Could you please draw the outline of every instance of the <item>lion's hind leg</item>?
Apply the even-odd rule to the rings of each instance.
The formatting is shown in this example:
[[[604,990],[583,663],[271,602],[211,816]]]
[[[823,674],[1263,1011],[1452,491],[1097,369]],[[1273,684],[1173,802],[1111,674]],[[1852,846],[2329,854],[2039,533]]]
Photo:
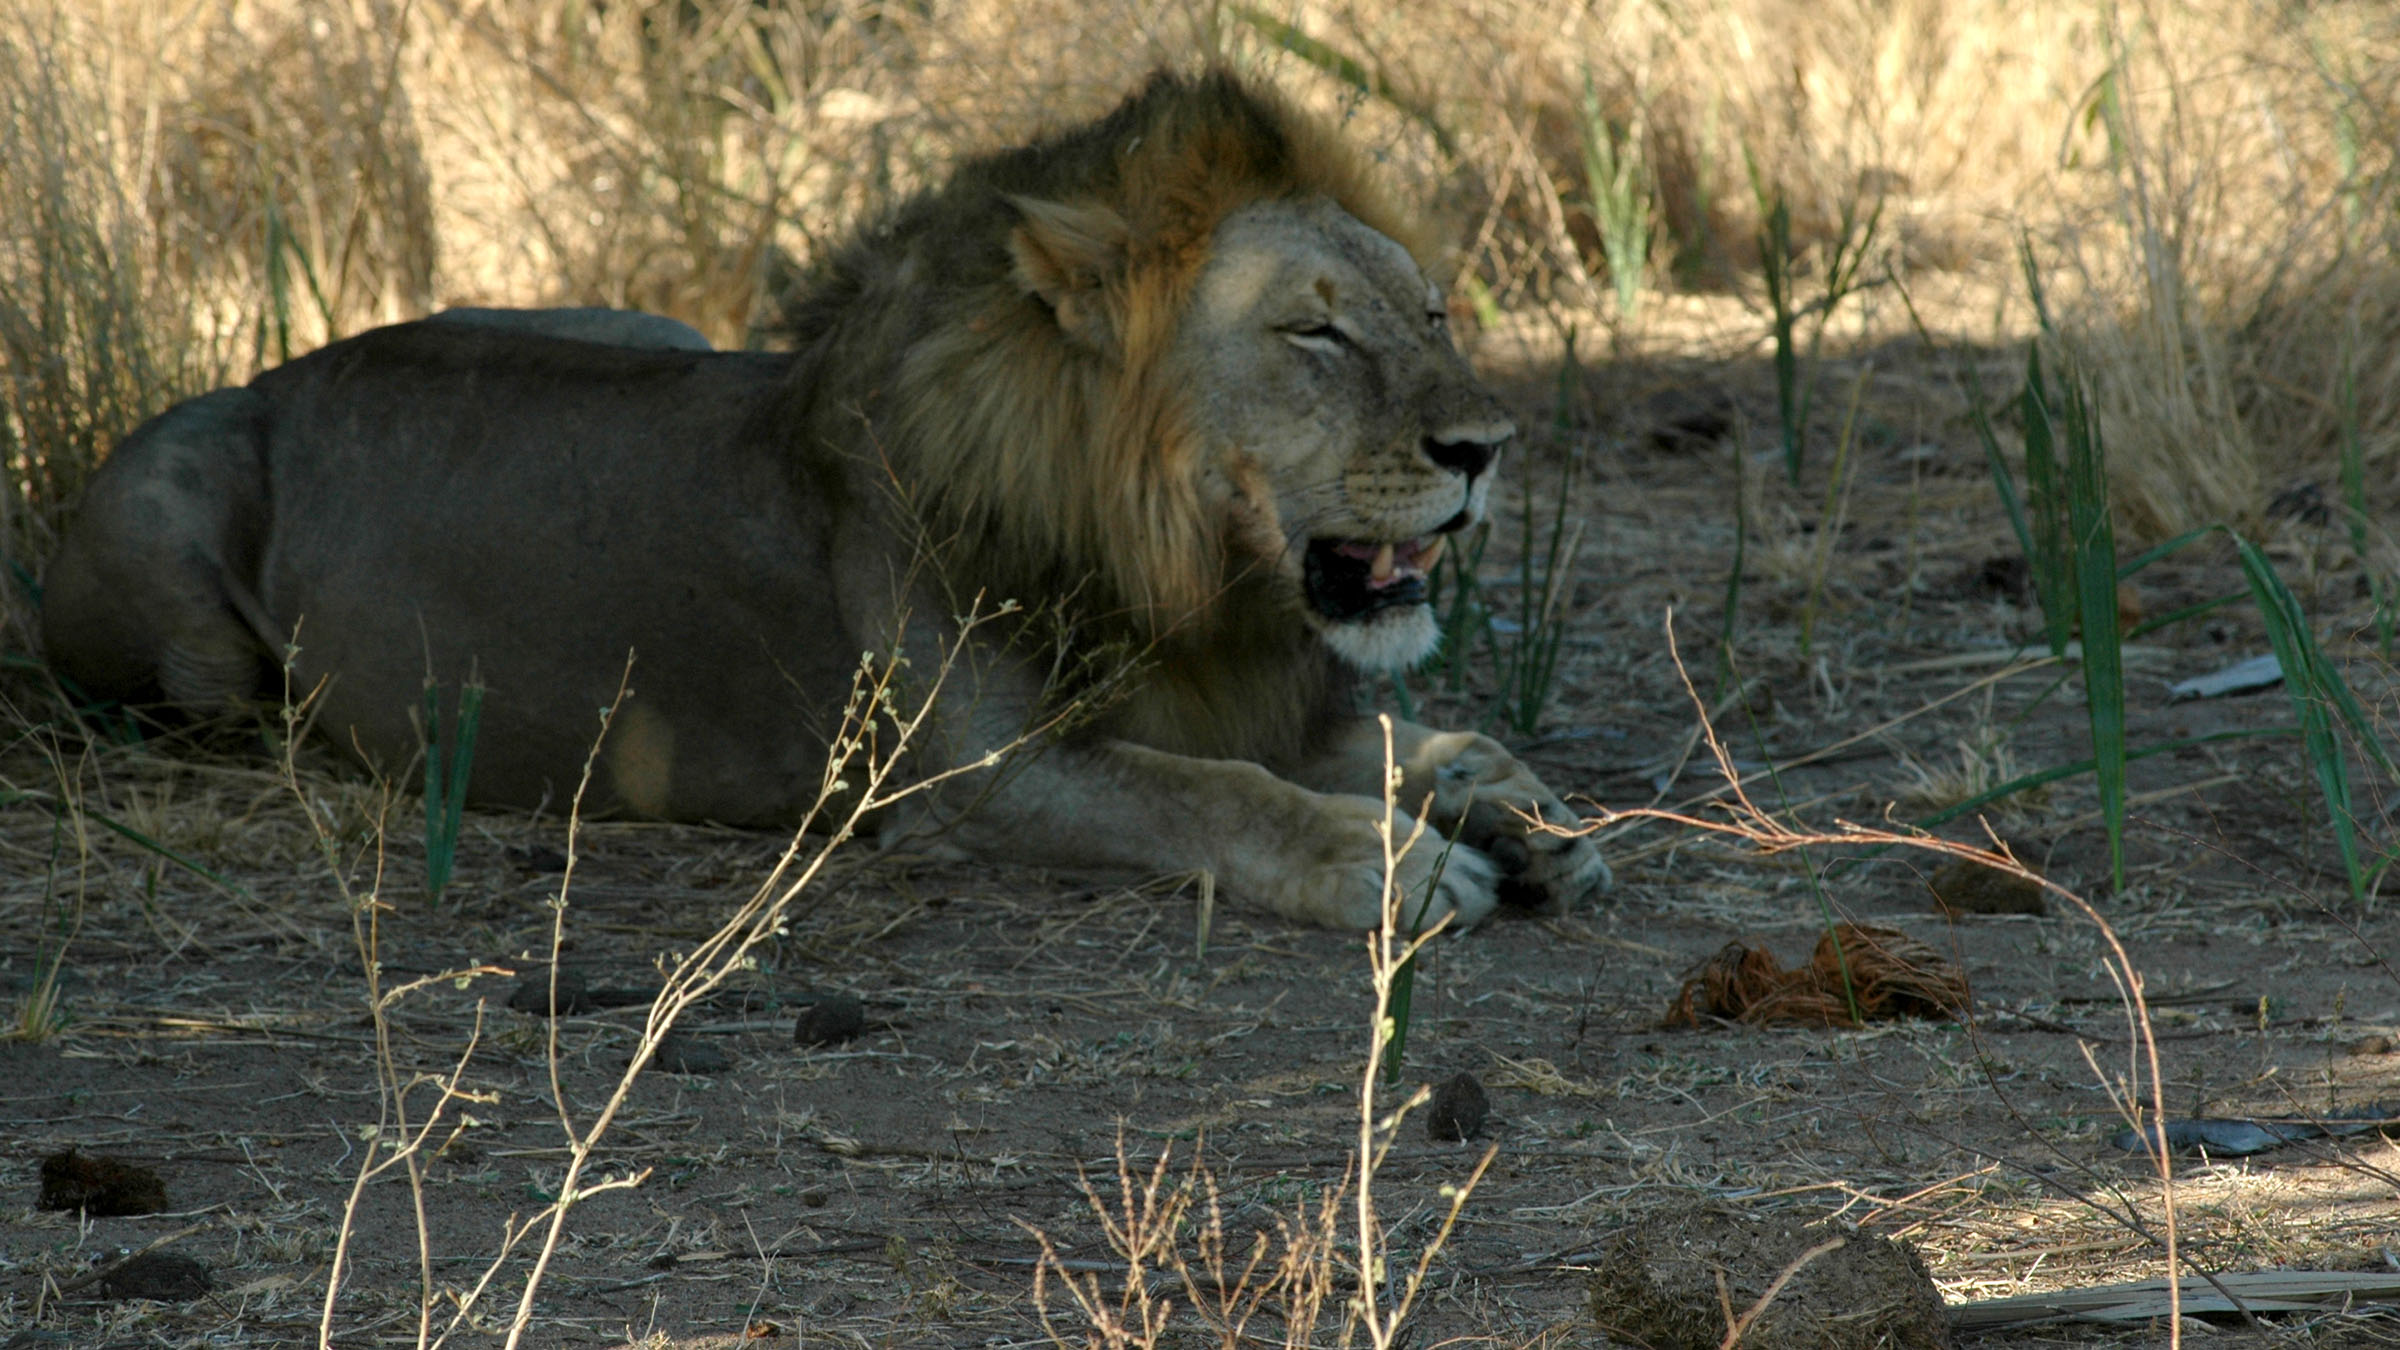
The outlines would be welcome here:
[[[247,578],[255,572],[255,541],[263,535],[267,506],[261,462],[265,402],[249,389],[229,389],[186,401],[151,419],[125,440],[95,475],[43,578],[42,627],[45,652],[55,671],[90,695],[131,700],[156,694],[189,710],[204,711],[255,694],[270,641]]]

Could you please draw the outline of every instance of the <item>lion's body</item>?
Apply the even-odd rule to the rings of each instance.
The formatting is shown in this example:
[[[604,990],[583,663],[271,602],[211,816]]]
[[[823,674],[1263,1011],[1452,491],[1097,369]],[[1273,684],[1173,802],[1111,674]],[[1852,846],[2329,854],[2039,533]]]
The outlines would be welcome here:
[[[1380,742],[1350,709],[1346,667],[1413,660],[1431,637],[1419,586],[1440,539],[1479,515],[1506,419],[1449,347],[1392,209],[1321,130],[1225,76],[1160,80],[1109,118],[1034,147],[979,160],[846,250],[796,317],[792,354],[705,352],[670,329],[632,327],[622,347],[572,339],[616,334],[615,319],[441,320],[370,332],[161,415],[111,457],[49,572],[44,624],[52,663],[94,691],[204,706],[259,691],[296,628],[295,687],[324,685],[318,725],[388,763],[413,754],[421,682],[478,674],[489,687],[473,785],[483,801],[562,804],[633,651],[632,696],[608,736],[601,800],[648,815],[754,823],[795,821],[818,792],[826,742],[862,653],[900,650],[929,666],[969,604],[1019,601],[1027,615],[981,631],[917,754],[922,772],[975,762],[1075,689],[1073,672],[1139,659],[1096,717],[993,784],[926,798],[915,821],[965,853],[1067,864],[1216,870],[1232,889],[1299,917],[1348,924],[1371,918]],[[1489,740],[1402,728],[1410,801],[1497,851],[1553,900],[1574,900],[1606,877],[1589,845],[1526,832],[1509,805],[1564,818],[1554,796]],[[1445,872],[1435,912],[1489,910],[1499,871],[1471,847]]]

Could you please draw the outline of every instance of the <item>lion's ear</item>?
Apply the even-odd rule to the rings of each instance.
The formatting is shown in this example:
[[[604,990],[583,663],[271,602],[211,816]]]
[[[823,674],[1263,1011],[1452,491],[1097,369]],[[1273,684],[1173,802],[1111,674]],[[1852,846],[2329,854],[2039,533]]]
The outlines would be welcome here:
[[[1118,338],[1105,303],[1104,283],[1122,267],[1129,229],[1118,213],[1098,203],[1066,203],[1014,196],[1011,201],[1024,218],[1009,238],[1015,280],[1051,310],[1060,326],[1070,337],[1100,353],[1114,355]]]

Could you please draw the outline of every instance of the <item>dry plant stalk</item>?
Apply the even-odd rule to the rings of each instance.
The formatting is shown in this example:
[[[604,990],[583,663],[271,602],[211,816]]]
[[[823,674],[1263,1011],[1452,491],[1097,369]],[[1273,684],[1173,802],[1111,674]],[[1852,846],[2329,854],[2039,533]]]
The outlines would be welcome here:
[[[1718,1350],[1735,1350],[1743,1338],[1773,1303],[1792,1279],[1814,1261],[1843,1247],[1850,1239],[1838,1236],[1814,1245],[1796,1257],[1779,1272],[1749,1308],[1738,1315],[1734,1314],[1723,1270],[1717,1272],[1719,1299],[1729,1328]]]
[[[1114,1298],[1104,1291],[1097,1270],[1079,1269],[1060,1255],[1048,1234],[1031,1229],[1042,1251],[1035,1265],[1034,1300],[1046,1334],[1061,1348],[1072,1344],[1050,1317],[1048,1293],[1053,1280],[1065,1288],[1085,1324],[1084,1344],[1094,1350],[1131,1350],[1158,1345],[1176,1310],[1166,1291],[1180,1286],[1190,1312],[1202,1321],[1219,1350],[1235,1350],[1267,1340],[1249,1329],[1263,1313],[1280,1322],[1285,1350],[1306,1348],[1332,1291],[1334,1262],[1346,1183],[1315,1199],[1300,1199],[1292,1216],[1277,1218],[1274,1234],[1254,1229],[1246,1249],[1237,1251],[1225,1228],[1220,1192],[1203,1159],[1204,1145],[1195,1149],[1188,1171],[1171,1189],[1165,1184],[1173,1147],[1164,1148],[1145,1181],[1137,1186],[1121,1136],[1117,1146],[1117,1205],[1113,1208],[1084,1177],[1078,1185],[1099,1221],[1121,1279]],[[1179,1237],[1195,1214],[1201,1216],[1187,1251]]]
[[[1170,1271],[1222,1350],[1236,1350],[1262,1340],[1248,1329],[1261,1312],[1278,1309],[1287,1350],[1309,1346],[1330,1294],[1343,1208],[1350,1210],[1358,1290],[1345,1306],[1337,1344],[1350,1347],[1361,1335],[1376,1350],[1395,1346],[1434,1261],[1446,1245],[1466,1202],[1498,1154],[1488,1146],[1463,1183],[1441,1187],[1449,1205],[1442,1222],[1396,1290],[1374,1201],[1374,1183],[1406,1116],[1431,1096],[1423,1085],[1386,1111],[1379,1086],[1386,1052],[1394,1037],[1393,994],[1400,970],[1448,925],[1448,916],[1418,933],[1403,912],[1410,899],[1397,883],[1397,865],[1427,834],[1422,819],[1401,832],[1395,798],[1402,779],[1394,759],[1391,718],[1384,714],[1384,813],[1378,827],[1383,853],[1381,921],[1366,939],[1374,1004],[1357,1101],[1357,1147],[1339,1183],[1268,1233],[1253,1232],[1247,1251],[1237,1255],[1225,1231],[1216,1183],[1196,1148],[1189,1172],[1173,1189],[1165,1185],[1172,1149],[1163,1151],[1139,1187],[1119,1138],[1116,1210],[1085,1179],[1081,1187],[1123,1272],[1117,1294],[1109,1297],[1095,1272],[1074,1269],[1045,1232],[1032,1230],[1041,1250],[1035,1269],[1035,1304],[1047,1335],[1064,1350],[1072,1344],[1051,1319],[1047,1296],[1052,1280],[1065,1288],[1086,1326],[1084,1344],[1092,1350],[1154,1350],[1166,1332],[1175,1309],[1154,1277]],[[1177,1236],[1196,1205],[1206,1214],[1188,1255]]]
[[[1758,806],[1749,796],[1743,776],[1717,734],[1708,709],[1682,662],[1671,607],[1663,623],[1668,652],[1698,718],[1698,728],[1723,778],[1722,817],[1703,817],[1668,808],[1649,807],[1620,810],[1601,806],[1579,829],[1586,833],[1634,821],[1658,821],[1746,843],[1764,856],[1821,847],[1906,847],[1971,861],[2029,882],[2080,912],[2096,929],[2106,949],[2103,965],[2125,1010],[2128,1023],[2129,1064],[2125,1074],[2112,1080],[2085,1046],[2086,1058],[2121,1117],[2138,1131],[2145,1111],[2158,1121],[2168,1118],[2162,1065],[2140,973],[2113,927],[2082,897],[2019,862],[1995,835],[1989,850],[1926,835],[1871,828],[1838,818],[1832,831],[1798,829]],[[2160,1183],[2164,1256],[2171,1301],[2170,1345],[2181,1346],[2181,1326],[2178,1273],[2181,1268],[2172,1158],[2168,1149],[2150,1149]]]
[[[343,857],[333,807],[307,790],[300,780],[296,756],[322,686],[299,699],[291,697],[289,663],[285,666],[284,737],[278,768],[284,785],[299,805],[324,862],[351,917],[354,945],[361,959],[373,1039],[378,1119],[358,1131],[361,1155],[345,1200],[328,1269],[318,1332],[319,1345],[328,1350],[360,1207],[370,1184],[394,1169],[402,1170],[410,1190],[419,1264],[418,1345],[434,1343],[432,1324],[436,1302],[431,1234],[425,1203],[423,1149],[450,1110],[461,1102],[492,1102],[495,1097],[466,1090],[463,1076],[479,1045],[483,1019],[480,1004],[466,1043],[447,1073],[402,1072],[393,1045],[390,1011],[402,1000],[428,986],[502,972],[497,967],[479,966],[424,976],[387,989],[382,983],[379,955],[381,919],[390,906],[381,898],[385,859],[386,824],[394,801],[389,784],[379,784],[373,831],[374,859],[370,882],[363,893],[352,886],[353,861]],[[436,1100],[421,1119],[412,1119],[411,1095],[430,1086]]]
[[[628,1066],[601,1107],[580,1125],[564,1091],[556,1017],[548,1018],[546,1056],[551,1095],[569,1154],[555,1197],[536,1213],[507,1225],[497,1251],[468,1290],[436,1290],[431,1235],[423,1194],[422,1154],[447,1113],[458,1103],[490,1100],[463,1087],[465,1071],[477,1048],[482,1018],[447,1074],[401,1073],[393,1046],[389,1011],[402,999],[433,984],[507,972],[491,965],[448,971],[385,989],[379,977],[385,827],[395,794],[382,786],[375,818],[373,879],[363,893],[351,887],[352,861],[342,858],[331,810],[300,783],[293,753],[305,734],[314,697],[285,701],[284,786],[299,801],[353,917],[354,936],[366,974],[377,1069],[379,1119],[360,1131],[367,1146],[343,1210],[320,1317],[319,1346],[330,1350],[346,1261],[366,1187],[395,1168],[403,1170],[412,1190],[420,1269],[417,1345],[442,1346],[462,1328],[483,1331],[475,1312],[518,1248],[537,1233],[541,1235],[505,1335],[510,1350],[523,1343],[547,1272],[575,1206],[597,1194],[641,1186],[648,1170],[584,1185],[583,1174],[665,1035],[680,1016],[748,963],[756,949],[784,931],[786,916],[868,814],[957,777],[983,769],[1074,712],[1073,705],[975,762],[909,780],[897,777],[906,751],[918,736],[978,626],[1015,610],[1010,602],[985,611],[979,598],[961,619],[918,703],[905,709],[899,700],[906,659],[865,656],[829,748],[818,795],[770,872],[716,931],[674,962],[655,998]],[[569,815],[565,870],[553,901],[550,958],[553,1005],[584,803],[609,725],[629,690],[631,654],[615,696],[601,713],[599,734],[587,756]],[[412,1116],[410,1095],[430,1086],[437,1099],[421,1120]],[[436,1310],[446,1300],[452,1310],[437,1329]],[[808,833],[822,824],[827,830],[812,847]]]
[[[1363,1328],[1375,1350],[1390,1350],[1434,1260],[1446,1242],[1466,1201],[1498,1153],[1496,1144],[1487,1148],[1464,1184],[1444,1188],[1451,1203],[1442,1223],[1388,1309],[1381,1302],[1388,1276],[1383,1255],[1384,1236],[1374,1208],[1373,1183],[1406,1115],[1430,1097],[1424,1084],[1386,1115],[1378,1117],[1379,1084],[1386,1051],[1396,1034],[1392,1013],[1395,986],[1401,972],[1427,943],[1447,927],[1449,915],[1419,933],[1401,911],[1409,899],[1397,883],[1397,868],[1402,858],[1425,839],[1425,821],[1414,818],[1404,839],[1398,834],[1395,798],[1403,778],[1394,756],[1392,718],[1378,713],[1384,748],[1383,815],[1378,827],[1384,855],[1380,924],[1367,938],[1374,1002],[1368,1055],[1361,1074],[1358,1108],[1358,1150],[1352,1162],[1359,1292],[1345,1327],[1346,1344],[1350,1321]]]

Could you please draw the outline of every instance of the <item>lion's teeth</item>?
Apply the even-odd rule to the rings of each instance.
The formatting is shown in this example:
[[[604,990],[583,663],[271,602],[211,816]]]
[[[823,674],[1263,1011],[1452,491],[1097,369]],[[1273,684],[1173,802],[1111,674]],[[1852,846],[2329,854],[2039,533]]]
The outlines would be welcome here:
[[[1438,562],[1446,547],[1447,536],[1437,535],[1423,545],[1417,552],[1416,563],[1421,570],[1430,573]]]
[[[1390,581],[1393,577],[1396,551],[1394,545],[1385,543],[1378,548],[1372,560],[1371,569],[1371,579],[1378,584]]]

